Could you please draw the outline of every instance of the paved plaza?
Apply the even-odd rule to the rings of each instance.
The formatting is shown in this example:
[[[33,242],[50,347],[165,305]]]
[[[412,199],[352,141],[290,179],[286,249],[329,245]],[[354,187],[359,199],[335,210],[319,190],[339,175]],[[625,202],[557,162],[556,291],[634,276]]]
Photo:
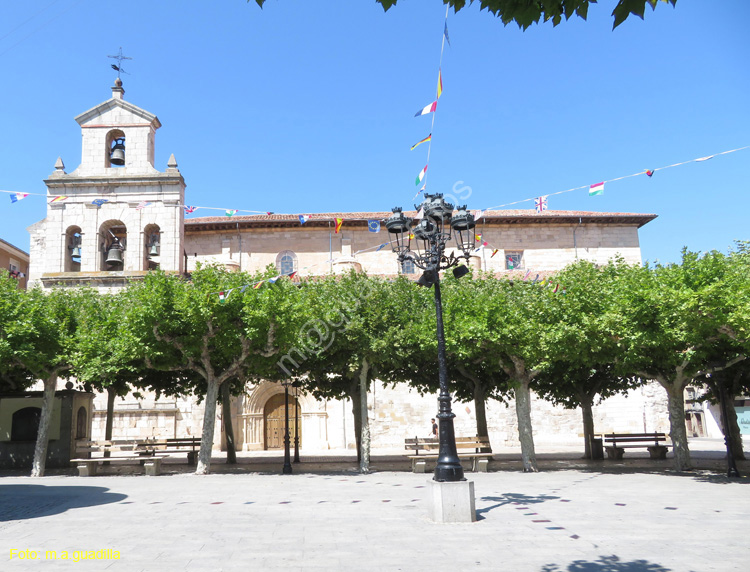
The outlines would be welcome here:
[[[374,460],[375,473],[358,475],[350,463],[314,459],[295,466],[295,474],[286,476],[262,470],[248,472],[246,463],[231,472],[219,472],[201,477],[166,467],[164,476],[146,477],[138,472],[82,478],[63,472],[39,479],[6,474],[0,477],[0,570],[225,571],[303,570],[454,571],[476,570],[609,572],[718,571],[747,570],[749,553],[750,478],[728,480],[719,471],[702,469],[679,475],[670,470],[670,461],[652,463],[636,456],[630,463],[579,464],[570,456],[550,454],[541,461],[542,473],[526,474],[511,469],[466,475],[475,483],[478,522],[470,524],[436,524],[427,519],[427,475],[414,474]],[[706,451],[703,457],[716,459],[719,452]],[[745,461],[739,468],[745,476],[750,468]],[[268,458],[276,471],[279,458]]]

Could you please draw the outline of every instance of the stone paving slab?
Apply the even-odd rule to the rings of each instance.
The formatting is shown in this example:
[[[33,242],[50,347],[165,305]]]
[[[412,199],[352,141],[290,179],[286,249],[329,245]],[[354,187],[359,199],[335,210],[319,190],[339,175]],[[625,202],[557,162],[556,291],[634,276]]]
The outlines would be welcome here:
[[[720,571],[746,570],[748,554],[747,525],[750,514],[750,479],[729,480],[718,474],[699,471],[682,475],[655,472],[619,473],[567,469],[530,474],[515,472],[467,474],[475,483],[478,522],[469,524],[435,524],[427,519],[427,481],[431,476],[400,472],[378,472],[367,475],[339,472],[284,475],[258,474],[166,475],[158,477],[136,476],[67,477],[0,477],[0,571],[24,570],[191,571],[320,570],[409,571],[423,569],[431,572],[477,570],[609,572]],[[77,551],[97,551],[107,559],[74,561]],[[10,551],[35,550],[38,559],[19,559],[20,553]]]

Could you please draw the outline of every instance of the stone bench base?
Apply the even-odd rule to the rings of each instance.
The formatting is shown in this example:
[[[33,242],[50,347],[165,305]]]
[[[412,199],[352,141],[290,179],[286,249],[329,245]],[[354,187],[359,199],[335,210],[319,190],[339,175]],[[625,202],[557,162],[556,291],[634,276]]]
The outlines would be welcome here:
[[[97,475],[99,464],[105,462],[113,463],[114,462],[126,462],[131,463],[135,461],[144,465],[145,473],[148,476],[156,476],[160,475],[160,470],[162,457],[150,457],[135,456],[131,457],[116,457],[89,459],[77,459],[73,460],[76,464],[80,477],[87,477]]]

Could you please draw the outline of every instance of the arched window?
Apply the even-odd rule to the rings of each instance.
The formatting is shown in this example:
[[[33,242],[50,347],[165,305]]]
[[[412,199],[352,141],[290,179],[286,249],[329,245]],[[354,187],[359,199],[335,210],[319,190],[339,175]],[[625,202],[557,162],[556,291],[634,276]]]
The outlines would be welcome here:
[[[413,274],[417,271],[413,260],[406,258],[401,263],[401,274]]]
[[[297,255],[292,251],[286,250],[278,253],[276,260],[276,268],[280,275],[289,275],[297,271]]]
[[[161,242],[161,234],[160,227],[155,224],[148,224],[144,230],[144,261],[143,270],[153,270],[158,269],[160,264]]]
[[[40,407],[25,407],[14,412],[12,416],[11,441],[36,441],[37,437],[41,413]]]
[[[67,229],[66,233],[64,259],[65,260],[64,267],[64,272],[80,272],[82,256],[82,236],[80,227],[76,226],[72,226]]]
[[[83,439],[87,438],[87,412],[85,406],[80,406],[77,413],[76,424],[76,439]]]
[[[127,228],[120,220],[110,220],[100,225],[99,236],[101,260],[100,269],[103,271],[120,271],[124,269],[125,265],[125,259],[127,248]]]
[[[118,129],[114,129],[108,133],[106,138],[105,159],[105,167],[121,167],[125,165],[125,136],[124,132]]]

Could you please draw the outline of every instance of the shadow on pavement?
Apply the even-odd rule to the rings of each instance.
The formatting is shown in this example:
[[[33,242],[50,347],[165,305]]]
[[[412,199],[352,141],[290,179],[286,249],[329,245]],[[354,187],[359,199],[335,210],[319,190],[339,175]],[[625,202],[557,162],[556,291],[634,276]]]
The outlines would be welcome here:
[[[506,493],[501,496],[492,496],[482,497],[481,500],[495,502],[496,504],[480,509],[476,510],[478,520],[483,520],[484,514],[496,508],[509,504],[537,504],[548,501],[558,499],[561,497],[547,495],[531,496],[514,493]]]
[[[662,566],[658,564],[642,560],[635,560],[627,562],[621,561],[619,557],[615,555],[609,556],[600,556],[598,560],[594,561],[575,560],[564,568],[556,564],[550,564],[546,565],[542,568],[542,572],[669,572],[671,569]]]
[[[110,493],[108,488],[91,486],[51,486],[39,485],[13,484],[0,486],[0,522],[38,518],[62,513],[70,509],[94,506],[118,502],[125,499],[128,495],[117,493]]]

